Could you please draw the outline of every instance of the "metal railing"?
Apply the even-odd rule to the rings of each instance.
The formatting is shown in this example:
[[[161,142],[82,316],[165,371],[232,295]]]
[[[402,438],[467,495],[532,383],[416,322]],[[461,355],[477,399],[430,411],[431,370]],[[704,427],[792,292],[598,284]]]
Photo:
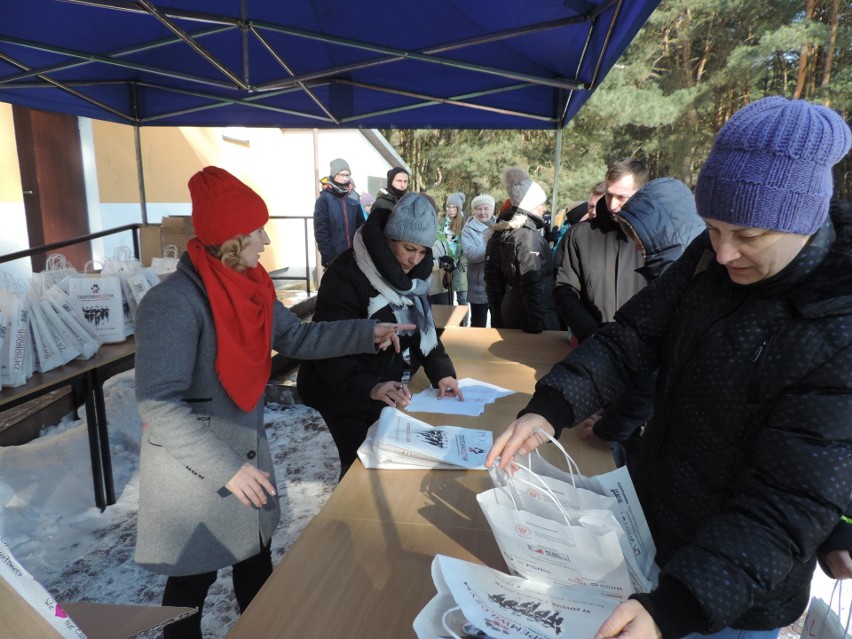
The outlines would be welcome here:
[[[136,258],[140,259],[140,249],[139,230],[143,225],[139,223],[133,223],[118,227],[79,236],[66,240],[55,242],[0,256],[0,264],[7,263],[19,259],[31,257],[35,255],[46,254],[73,245],[128,231],[132,232],[133,253]],[[302,220],[304,243],[304,275],[271,275],[273,280],[304,281],[308,297],[312,292],[312,283],[310,259],[311,245],[310,241],[308,220],[312,220],[313,216],[286,216],[272,215],[269,219],[280,220]],[[281,270],[285,272],[288,266],[281,269],[269,269],[271,273]]]

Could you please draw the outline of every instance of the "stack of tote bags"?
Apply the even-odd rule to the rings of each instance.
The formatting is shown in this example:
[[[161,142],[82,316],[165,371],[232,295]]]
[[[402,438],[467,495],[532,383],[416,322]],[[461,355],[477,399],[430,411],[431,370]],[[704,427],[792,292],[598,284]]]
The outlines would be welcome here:
[[[653,540],[626,467],[596,477],[583,477],[567,454],[568,471],[561,471],[536,453],[518,458],[509,475],[495,469],[490,470],[494,488],[476,496],[513,577],[487,567],[439,555],[433,561],[432,574],[438,593],[413,622],[418,637],[485,637],[559,639],[569,636],[579,639],[590,639],[616,606],[635,592],[650,591],[658,578]]]
[[[133,333],[136,306],[146,292],[160,280],[151,268],[144,269],[127,248],[116,249],[115,257],[103,260],[101,273],[78,272],[60,255],[50,255],[44,272],[34,274],[28,285],[6,277],[0,279],[0,387],[16,387],[25,384],[34,372],[44,373],[66,364],[76,358],[87,359],[92,357],[103,343],[121,342]]]

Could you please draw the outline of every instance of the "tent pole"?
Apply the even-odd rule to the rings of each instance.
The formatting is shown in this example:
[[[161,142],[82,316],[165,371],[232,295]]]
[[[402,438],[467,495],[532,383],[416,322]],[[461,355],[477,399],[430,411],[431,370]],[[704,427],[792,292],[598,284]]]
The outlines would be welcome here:
[[[144,225],[148,225],[147,206],[142,159],[140,124],[133,124],[137,170],[137,174],[141,211],[141,220]]]
[[[554,219],[558,210],[557,208],[559,185],[559,177],[561,161],[563,134],[563,127],[559,127],[556,132],[556,143],[554,165],[554,172],[551,207],[552,219]]]

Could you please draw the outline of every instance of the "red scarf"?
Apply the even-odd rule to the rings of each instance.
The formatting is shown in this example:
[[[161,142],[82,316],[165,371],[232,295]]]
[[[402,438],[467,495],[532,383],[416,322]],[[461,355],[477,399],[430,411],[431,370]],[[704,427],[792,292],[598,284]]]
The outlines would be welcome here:
[[[271,334],[273,319],[273,306],[276,296],[271,278],[260,264],[241,273],[224,265],[220,259],[210,254],[196,237],[188,242],[187,251],[205,286],[212,312],[216,332],[217,350],[215,369],[226,392],[243,411],[252,412],[263,393],[271,372]]]

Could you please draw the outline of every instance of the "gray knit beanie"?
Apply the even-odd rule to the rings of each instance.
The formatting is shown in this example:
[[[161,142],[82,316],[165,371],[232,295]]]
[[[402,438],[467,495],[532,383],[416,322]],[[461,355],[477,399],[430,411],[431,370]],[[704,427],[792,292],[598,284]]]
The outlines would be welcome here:
[[[460,212],[463,210],[464,202],[466,198],[464,193],[460,192],[456,192],[449,195],[446,201],[446,206],[456,206]]]
[[[333,178],[339,173],[343,171],[351,171],[349,164],[345,160],[341,158],[337,158],[332,160],[330,164],[330,172],[329,176]]]
[[[700,216],[746,227],[755,227],[797,234],[811,235],[819,229],[826,219],[833,189],[832,168],[848,152],[852,138],[849,127],[839,115],[830,109],[801,100],[793,100],[774,95],[752,103],[736,112],[720,130],[699,175],[695,192],[696,205]]]
[[[437,239],[437,216],[432,204],[424,197],[416,193],[407,193],[397,203],[392,210],[384,228],[385,238],[407,242],[431,248]]]

